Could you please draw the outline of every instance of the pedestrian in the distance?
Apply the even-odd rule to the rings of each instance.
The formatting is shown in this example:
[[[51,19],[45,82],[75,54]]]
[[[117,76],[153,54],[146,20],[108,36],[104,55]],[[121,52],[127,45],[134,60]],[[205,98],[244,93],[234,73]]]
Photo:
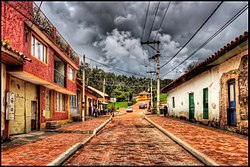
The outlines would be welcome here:
[[[164,114],[165,118],[168,112],[168,108],[167,105],[164,105]]]

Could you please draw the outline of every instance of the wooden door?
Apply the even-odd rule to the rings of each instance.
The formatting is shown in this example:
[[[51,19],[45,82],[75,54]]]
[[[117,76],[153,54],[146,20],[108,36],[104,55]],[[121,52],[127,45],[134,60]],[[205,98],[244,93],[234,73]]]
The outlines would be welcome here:
[[[31,131],[36,130],[37,130],[36,126],[37,122],[37,102],[35,101],[31,101]]]
[[[190,120],[194,118],[195,105],[194,102],[194,93],[189,93],[189,118]]]
[[[236,106],[235,91],[235,80],[230,80],[228,83],[228,101],[229,107],[228,105],[227,113],[228,125],[232,125],[236,126]]]
[[[208,88],[204,88],[206,89],[203,89],[203,119],[208,119],[209,118],[208,111]]]

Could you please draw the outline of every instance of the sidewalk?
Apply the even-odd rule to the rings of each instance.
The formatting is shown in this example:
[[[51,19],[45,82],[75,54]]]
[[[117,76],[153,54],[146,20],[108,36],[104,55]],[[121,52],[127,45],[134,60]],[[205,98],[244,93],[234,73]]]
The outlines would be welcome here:
[[[244,136],[239,134],[229,133],[226,131],[209,127],[202,126],[184,121],[166,117],[162,116],[163,115],[159,116],[155,115],[146,115],[146,117],[157,124],[161,127],[188,144],[193,148],[199,151],[207,156],[213,160],[220,165],[225,166],[248,166],[248,136]]]
[[[10,166],[45,166],[54,160],[74,145],[79,142],[81,142],[88,138],[91,134],[62,133],[48,132],[39,131],[34,133],[28,134],[16,135],[11,137],[13,141],[2,143],[1,146],[2,150],[1,151],[1,165]],[[84,122],[76,122],[63,125],[60,129],[66,130],[87,131],[93,131],[110,118],[109,116],[100,116],[100,117],[89,119]]]

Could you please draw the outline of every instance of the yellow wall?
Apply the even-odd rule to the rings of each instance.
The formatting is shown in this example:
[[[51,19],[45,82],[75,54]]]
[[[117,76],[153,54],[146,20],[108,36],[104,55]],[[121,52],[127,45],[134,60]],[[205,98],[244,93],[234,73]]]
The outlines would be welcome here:
[[[9,121],[9,127],[10,133],[9,131],[10,136],[12,134],[27,133],[31,131],[31,101],[35,101],[38,103],[37,87],[35,85],[13,77],[11,77],[10,87],[10,91],[14,92],[16,93],[15,114],[15,119]],[[38,116],[38,111],[37,109],[36,120]],[[26,116],[25,118],[25,114],[26,112]],[[38,121],[37,121],[37,125],[38,125]],[[25,128],[26,125],[26,130]]]
[[[150,98],[150,96],[148,95],[139,95],[138,98],[139,102],[141,100],[149,100]]]
[[[6,64],[5,66],[2,62],[1,65],[1,131],[4,130],[4,126],[5,128],[4,124],[5,122],[4,123],[5,118],[4,105],[5,92],[6,86]]]

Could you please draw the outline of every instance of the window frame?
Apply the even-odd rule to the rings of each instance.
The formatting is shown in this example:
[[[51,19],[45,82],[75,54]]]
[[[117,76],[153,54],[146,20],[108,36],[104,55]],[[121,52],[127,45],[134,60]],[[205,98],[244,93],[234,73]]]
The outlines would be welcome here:
[[[68,75],[68,79],[74,82],[75,80],[75,70],[72,70],[74,69],[70,66],[68,66],[68,72],[67,70]],[[72,77],[73,78],[70,77],[71,75]],[[71,69],[71,74],[70,72]]]
[[[48,45],[45,44],[45,42],[43,42],[43,40],[33,33],[31,35],[31,55],[41,62],[48,66]]]
[[[66,112],[66,98],[65,94],[60,93],[58,92],[54,92],[56,93],[55,98],[55,111],[58,112]]]
[[[172,97],[172,108],[175,108],[175,97]]]

